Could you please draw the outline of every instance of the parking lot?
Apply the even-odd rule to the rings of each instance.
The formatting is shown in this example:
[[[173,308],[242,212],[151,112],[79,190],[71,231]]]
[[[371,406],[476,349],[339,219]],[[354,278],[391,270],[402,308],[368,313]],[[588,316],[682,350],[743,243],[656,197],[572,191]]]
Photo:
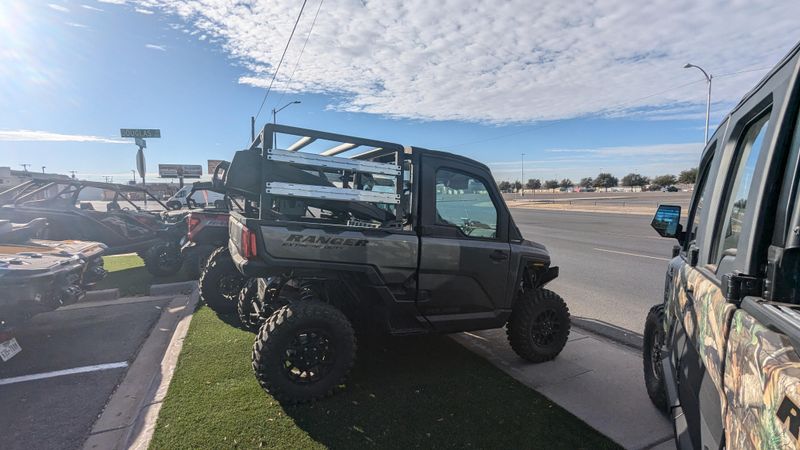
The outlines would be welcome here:
[[[15,331],[14,335],[22,348],[22,352],[9,361],[0,365],[0,397],[5,405],[0,412],[0,435],[4,436],[3,449],[52,449],[79,448],[89,434],[95,421],[105,407],[109,397],[124,377],[129,365],[134,359],[171,298],[167,297],[147,298],[83,303],[36,316],[31,322]]]

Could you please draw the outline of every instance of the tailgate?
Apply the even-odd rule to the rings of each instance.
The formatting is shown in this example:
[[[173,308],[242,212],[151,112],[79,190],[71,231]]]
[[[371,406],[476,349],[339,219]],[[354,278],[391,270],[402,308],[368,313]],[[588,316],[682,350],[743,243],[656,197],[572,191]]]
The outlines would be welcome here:
[[[229,237],[228,244],[231,255],[237,255],[241,256],[243,254],[242,247],[242,230],[244,226],[244,217],[235,212],[231,212],[229,219],[228,228]]]

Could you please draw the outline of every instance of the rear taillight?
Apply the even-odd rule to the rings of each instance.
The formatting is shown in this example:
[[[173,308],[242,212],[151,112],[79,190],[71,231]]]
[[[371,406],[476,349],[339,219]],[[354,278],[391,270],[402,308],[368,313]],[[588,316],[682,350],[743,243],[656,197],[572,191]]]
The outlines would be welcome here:
[[[242,228],[241,240],[242,256],[246,259],[255,259],[257,255],[257,247],[256,234],[250,230],[246,227]]]
[[[198,217],[194,217],[190,214],[187,219],[188,229],[187,236],[190,241],[192,239],[193,231],[197,231],[198,226],[200,225],[201,221]]]

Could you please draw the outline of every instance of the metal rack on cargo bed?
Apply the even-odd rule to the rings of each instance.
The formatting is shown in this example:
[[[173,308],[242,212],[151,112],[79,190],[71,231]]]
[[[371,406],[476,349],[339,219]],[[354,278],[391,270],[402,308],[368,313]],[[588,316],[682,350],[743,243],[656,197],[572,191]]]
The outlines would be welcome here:
[[[314,222],[360,228],[402,227],[409,206],[402,196],[408,190],[410,150],[398,144],[269,123],[255,138],[247,151],[237,152],[228,171],[236,173],[236,178],[225,177],[225,189],[244,195],[248,200],[247,216],[267,220]],[[335,145],[318,153],[299,152],[311,144],[321,144],[327,141]],[[279,135],[293,137],[295,141],[284,149],[276,148]],[[358,148],[367,150],[350,157],[334,156]]]

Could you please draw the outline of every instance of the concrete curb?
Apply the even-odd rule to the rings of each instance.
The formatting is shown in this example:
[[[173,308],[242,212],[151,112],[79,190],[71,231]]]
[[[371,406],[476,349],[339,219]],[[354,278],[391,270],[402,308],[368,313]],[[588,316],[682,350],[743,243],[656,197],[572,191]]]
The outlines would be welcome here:
[[[179,295],[181,294],[185,295],[190,293],[197,288],[198,284],[197,280],[192,280],[190,281],[150,285],[149,294],[151,296]]]
[[[87,291],[84,297],[80,302],[90,302],[105,301],[117,299],[120,297],[119,289],[113,288],[109,289]]]
[[[641,334],[598,320],[574,316],[571,318],[573,326],[618,343],[637,350],[642,350],[643,346],[643,337]]]
[[[192,288],[189,295],[177,295],[164,310],[127,372],[123,380],[113,393],[103,411],[95,422],[89,435],[82,448],[86,449],[129,449],[136,441],[141,449],[149,444],[156,418],[152,418],[152,425],[144,443],[140,443],[145,423],[143,419],[149,417],[151,407],[155,404],[160,405],[172,376],[180,349],[199,297],[197,289]]]

